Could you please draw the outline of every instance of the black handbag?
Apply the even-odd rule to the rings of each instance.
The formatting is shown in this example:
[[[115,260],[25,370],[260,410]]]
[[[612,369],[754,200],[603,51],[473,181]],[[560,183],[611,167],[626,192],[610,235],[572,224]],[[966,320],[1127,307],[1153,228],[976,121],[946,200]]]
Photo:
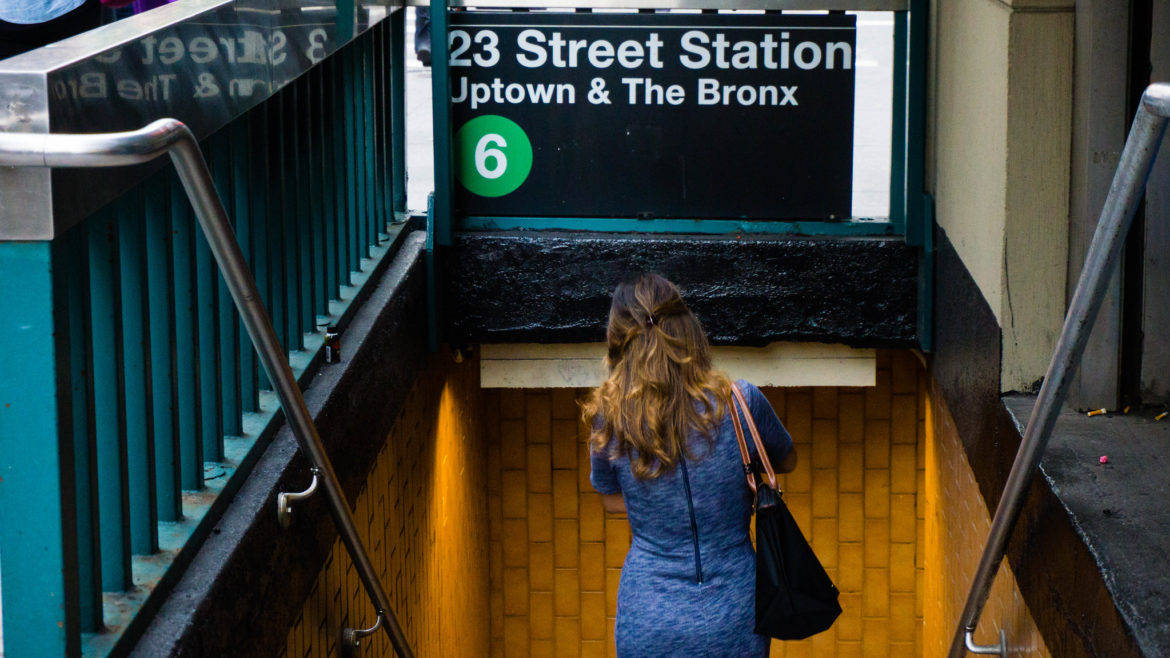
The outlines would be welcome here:
[[[732,385],[734,406],[740,408],[752,437],[763,472],[753,467],[738,414],[734,408],[730,410],[748,483],[755,493],[756,535],[756,633],[782,640],[799,640],[827,630],[842,612],[838,599],[839,593],[802,533],[783,500],[771,465],[746,401],[736,385]]]

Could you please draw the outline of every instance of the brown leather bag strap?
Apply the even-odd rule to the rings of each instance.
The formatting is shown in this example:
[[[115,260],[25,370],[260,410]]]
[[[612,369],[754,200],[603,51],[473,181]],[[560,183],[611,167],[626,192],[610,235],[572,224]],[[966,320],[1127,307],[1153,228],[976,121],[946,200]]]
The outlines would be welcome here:
[[[748,451],[741,424],[736,409],[738,405],[729,400],[728,405],[728,411],[732,420],[743,465],[745,476],[752,491],[756,492],[756,482],[750,466],[750,455]]]
[[[733,383],[732,392],[736,402],[742,409],[747,425],[752,437],[765,472],[767,482],[774,490],[779,491],[776,481],[776,476],[767,454],[746,400],[738,388]]]

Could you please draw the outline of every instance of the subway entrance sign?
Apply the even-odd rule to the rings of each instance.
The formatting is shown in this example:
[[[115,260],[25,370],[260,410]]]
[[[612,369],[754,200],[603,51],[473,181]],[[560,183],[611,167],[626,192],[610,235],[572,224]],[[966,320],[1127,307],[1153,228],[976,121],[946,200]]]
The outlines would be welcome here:
[[[852,163],[856,21],[854,15],[530,13],[468,11],[450,13],[450,69],[456,213],[463,216],[606,217],[787,220],[845,219],[851,216]]]

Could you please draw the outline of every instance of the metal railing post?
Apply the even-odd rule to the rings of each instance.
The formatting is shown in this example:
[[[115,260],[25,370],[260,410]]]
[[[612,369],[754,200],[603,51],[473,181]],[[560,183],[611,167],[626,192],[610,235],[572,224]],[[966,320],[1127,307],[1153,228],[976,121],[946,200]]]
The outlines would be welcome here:
[[[385,629],[398,655],[407,658],[413,655],[357,532],[349,507],[266,310],[194,136],[183,123],[173,119],[160,119],[137,131],[102,134],[0,134],[0,165],[44,167],[109,167],[144,163],[168,151],[172,159],[220,270],[300,448],[318,470],[330,512],[367,592],[375,606],[378,616],[385,619]]]
[[[1158,83],[1147,87],[1132,126],[1092,241],[1058,341],[992,522],[991,530],[948,654],[952,658],[959,658],[967,653],[965,637],[974,631],[1006,548],[1007,541],[1022,508],[1027,488],[1043,454],[1102,303],[1108,282],[1119,260],[1122,248],[1170,116],[1170,84]]]

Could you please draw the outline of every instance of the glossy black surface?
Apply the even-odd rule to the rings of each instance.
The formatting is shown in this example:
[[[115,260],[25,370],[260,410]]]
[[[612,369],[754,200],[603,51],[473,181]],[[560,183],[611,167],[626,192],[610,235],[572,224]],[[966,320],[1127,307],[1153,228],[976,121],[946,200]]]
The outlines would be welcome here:
[[[462,12],[451,14],[453,54],[451,111],[456,132],[475,116],[500,115],[517,123],[532,143],[532,171],[518,189],[498,197],[483,197],[456,184],[455,211],[467,215],[759,219],[838,219],[851,217],[855,87],[853,59],[856,32],[855,15],[534,13]],[[592,57],[594,45],[639,54],[632,57]],[[815,65],[798,67],[796,54],[816,51]]]
[[[916,346],[917,254],[899,239],[845,239],[784,237],[708,237],[625,234],[516,233],[465,233],[456,236],[443,271],[448,273],[443,301],[451,339],[457,342],[602,342],[612,291],[621,280],[646,271],[657,272],[675,281],[715,344],[762,345],[776,341],[814,341],[863,346]]]

